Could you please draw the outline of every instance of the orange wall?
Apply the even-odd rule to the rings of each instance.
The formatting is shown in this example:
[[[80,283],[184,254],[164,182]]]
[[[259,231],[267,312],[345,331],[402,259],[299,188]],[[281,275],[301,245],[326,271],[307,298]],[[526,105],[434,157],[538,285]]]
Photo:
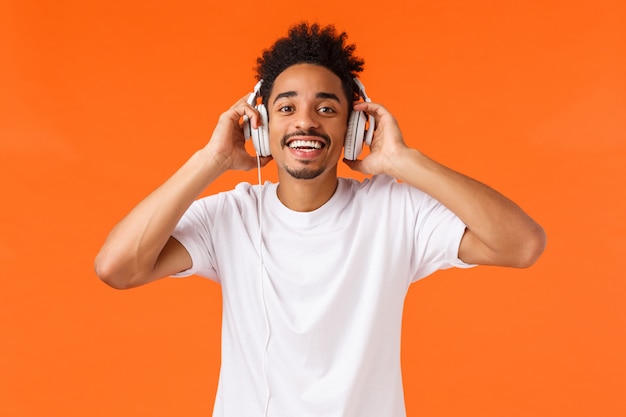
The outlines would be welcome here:
[[[621,262],[626,254],[625,187],[626,175],[626,12],[623,1],[436,1],[336,2],[271,2],[152,1],[4,0],[0,5],[0,181],[1,206],[0,261],[2,276],[0,295],[0,416],[134,416],[210,416],[219,366],[220,287],[203,279],[165,280],[127,292],[114,291],[98,281],[93,272],[92,261],[111,226],[206,142],[219,114],[252,88],[255,57],[290,25],[302,19],[331,23],[346,31],[367,63],[363,78],[369,95],[389,108],[399,120],[408,142],[441,162],[492,185],[519,203],[545,227],[550,240],[543,258],[531,269],[482,268],[438,273],[414,285],[407,300],[403,344],[403,362],[409,415],[430,417],[563,416],[626,416],[626,279]],[[209,191],[228,189],[241,180],[256,181],[256,172],[224,175]],[[264,178],[273,179],[272,165],[264,170]]]

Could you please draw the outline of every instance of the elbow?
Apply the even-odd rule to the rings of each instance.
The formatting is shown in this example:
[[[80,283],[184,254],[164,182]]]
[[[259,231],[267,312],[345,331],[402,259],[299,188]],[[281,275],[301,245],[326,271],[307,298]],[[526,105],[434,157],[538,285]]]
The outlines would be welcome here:
[[[535,264],[544,252],[547,242],[545,231],[538,224],[523,241],[516,261],[514,266],[518,268],[527,268]]]
[[[95,273],[99,279],[107,285],[118,290],[128,289],[134,287],[131,284],[132,280],[124,273],[122,268],[116,267],[115,263],[113,262],[100,252],[96,258],[94,264]]]

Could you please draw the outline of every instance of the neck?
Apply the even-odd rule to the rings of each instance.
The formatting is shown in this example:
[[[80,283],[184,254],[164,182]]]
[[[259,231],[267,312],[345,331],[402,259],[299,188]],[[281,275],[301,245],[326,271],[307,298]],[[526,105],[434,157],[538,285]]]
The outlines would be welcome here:
[[[317,209],[326,203],[333,195],[337,187],[338,181],[336,173],[330,173],[327,175],[322,175],[314,179],[306,180],[296,179],[288,175],[282,175],[283,179],[279,174],[279,185],[277,191],[278,198],[285,206],[292,210],[302,212],[309,212]]]

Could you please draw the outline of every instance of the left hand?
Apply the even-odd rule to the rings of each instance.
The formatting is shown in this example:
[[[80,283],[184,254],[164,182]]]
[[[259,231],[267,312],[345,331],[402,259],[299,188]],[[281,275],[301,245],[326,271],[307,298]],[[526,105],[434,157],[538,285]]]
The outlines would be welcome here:
[[[386,174],[393,172],[393,165],[395,158],[399,152],[408,149],[403,139],[402,133],[396,120],[392,114],[383,106],[377,103],[365,102],[361,102],[354,105],[354,111],[363,111],[375,118],[376,126],[370,148],[370,152],[365,158],[352,161],[344,159],[344,162],[352,169],[367,175]]]

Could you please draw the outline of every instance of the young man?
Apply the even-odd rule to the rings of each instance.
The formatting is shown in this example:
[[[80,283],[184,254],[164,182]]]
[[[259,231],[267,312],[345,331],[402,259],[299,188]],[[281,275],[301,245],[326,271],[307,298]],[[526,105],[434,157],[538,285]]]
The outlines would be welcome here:
[[[208,144],[192,156],[178,172],[131,211],[111,232],[95,261],[98,276],[114,288],[132,288],[166,276],[199,274],[221,283],[223,299],[222,366],[213,416],[405,416],[400,366],[400,334],[404,298],[411,283],[439,269],[484,264],[528,268],[542,253],[545,243],[544,231],[514,203],[485,185],[453,171],[406,146],[394,117],[382,105],[365,101],[353,105],[359,87],[354,80],[364,63],[353,55],[354,46],[346,44],[346,34],[336,35],[334,28],[302,25],[293,28],[258,60],[258,78],[263,80],[260,92],[265,110],[255,107],[252,98],[244,97],[221,116]],[[244,150],[243,119],[254,129],[265,129],[269,156],[259,157],[261,166],[274,159],[280,182],[261,185],[240,184],[233,190],[197,200],[201,192],[218,176],[230,169],[254,169],[258,161]],[[373,117],[375,128],[369,156],[346,162],[352,169],[372,176],[363,182],[337,177],[337,168],[353,110]]]

